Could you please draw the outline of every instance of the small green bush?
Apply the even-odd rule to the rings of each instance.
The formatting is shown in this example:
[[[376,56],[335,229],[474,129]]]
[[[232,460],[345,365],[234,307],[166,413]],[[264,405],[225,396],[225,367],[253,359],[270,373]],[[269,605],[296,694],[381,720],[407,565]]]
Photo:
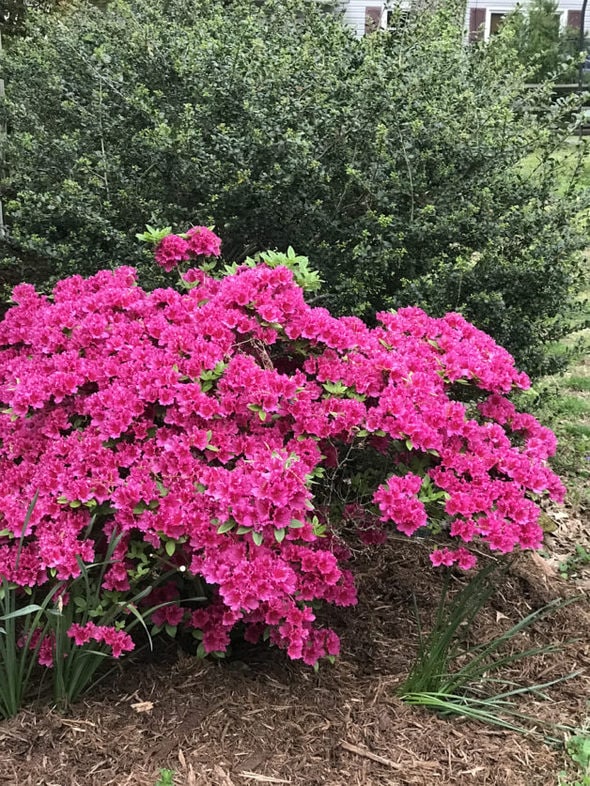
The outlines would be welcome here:
[[[161,769],[159,778],[155,785],[156,786],[174,786],[174,771],[169,769]]]
[[[417,15],[402,30],[355,40],[338,18],[314,0],[202,1],[196,6],[188,0],[116,0],[105,11],[83,4],[59,14],[29,14],[29,33],[10,41],[0,68],[8,90],[0,114],[9,132],[0,149],[6,163],[0,183],[8,231],[0,243],[0,277],[10,285],[24,279],[46,285],[71,272],[90,274],[109,263],[119,264],[138,257],[135,235],[147,224],[185,226],[198,220],[217,227],[228,259],[241,260],[254,250],[292,246],[312,259],[327,283],[322,303],[335,311],[372,319],[375,311],[416,303],[436,315],[457,309],[509,349],[528,373],[539,373],[560,362],[545,349],[570,329],[565,314],[580,283],[586,225],[579,212],[588,204],[587,192],[575,188],[581,167],[574,165],[564,184],[563,161],[556,151],[571,131],[576,98],[552,104],[549,86],[532,92],[525,87],[526,69],[518,64],[515,32],[507,29],[487,45],[463,46],[461,13],[453,9]]]

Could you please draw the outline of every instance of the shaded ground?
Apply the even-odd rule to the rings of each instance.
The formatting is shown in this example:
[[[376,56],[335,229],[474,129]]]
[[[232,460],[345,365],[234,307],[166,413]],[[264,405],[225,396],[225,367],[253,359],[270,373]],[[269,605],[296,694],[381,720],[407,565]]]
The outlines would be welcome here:
[[[388,786],[411,784],[494,784],[498,786],[554,786],[565,761],[563,749],[545,744],[537,734],[525,736],[458,719],[450,720],[402,704],[395,696],[396,687],[407,672],[416,650],[417,630],[412,593],[427,624],[440,592],[440,575],[427,566],[427,549],[401,538],[364,557],[357,566],[361,601],[356,609],[333,612],[330,621],[343,638],[343,655],[334,667],[324,666],[317,672],[288,661],[275,650],[245,648],[226,663],[203,662],[186,655],[168,654],[157,663],[131,664],[108,688],[74,707],[65,718],[51,710],[27,711],[0,726],[0,783],[22,786],[154,786],[163,767],[173,769],[175,786],[244,786],[259,783],[340,786]],[[519,706],[524,712],[554,723],[582,724],[586,718],[590,681],[589,606],[586,598],[537,625],[518,645],[563,641],[575,636],[582,639],[555,655],[538,657],[508,676],[522,682],[542,682],[581,668],[584,674],[548,690],[549,700],[524,700]],[[478,641],[495,635],[550,598],[573,591],[573,583],[562,581],[538,555],[534,562],[522,556],[472,633]]]

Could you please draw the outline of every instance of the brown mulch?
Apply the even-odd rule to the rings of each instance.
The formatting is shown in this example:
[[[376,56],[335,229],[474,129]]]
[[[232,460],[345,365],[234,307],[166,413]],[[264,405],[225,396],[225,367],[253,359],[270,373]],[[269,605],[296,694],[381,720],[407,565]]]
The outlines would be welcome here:
[[[276,650],[243,646],[224,662],[201,661],[182,653],[143,663],[129,662],[113,681],[63,715],[48,709],[28,710],[0,725],[0,785],[30,786],[155,786],[162,768],[174,770],[174,786],[255,786],[259,783],[310,786],[393,786],[441,784],[515,786],[554,786],[566,762],[562,747],[547,744],[539,733],[520,734],[456,718],[449,720],[423,709],[406,706],[395,695],[415,656],[418,636],[413,596],[427,628],[439,598],[441,577],[428,566],[427,549],[399,540],[359,558],[356,568],[361,601],[355,609],[331,611],[329,621],[342,637],[343,654],[334,666],[322,666],[318,673],[286,658]],[[540,656],[518,665],[505,677],[521,684],[538,684],[580,669],[581,675],[548,689],[546,697],[520,698],[519,710],[547,722],[579,725],[586,721],[590,691],[590,609],[586,598],[539,622],[517,642],[520,647],[564,641],[560,653]],[[491,638],[549,599],[575,591],[540,558],[521,557],[477,623],[471,637],[481,640]]]

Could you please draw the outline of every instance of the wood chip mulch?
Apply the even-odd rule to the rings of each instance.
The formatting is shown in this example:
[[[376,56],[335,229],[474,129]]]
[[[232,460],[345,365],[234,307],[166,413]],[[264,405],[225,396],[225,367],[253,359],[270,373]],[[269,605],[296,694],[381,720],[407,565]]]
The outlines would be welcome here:
[[[456,784],[462,786],[553,786],[568,761],[561,746],[547,744],[539,733],[520,734],[404,705],[395,695],[416,654],[418,634],[413,597],[427,630],[440,595],[441,576],[429,567],[426,549],[397,539],[386,546],[360,557],[356,566],[361,601],[356,609],[332,610],[326,619],[342,637],[342,656],[334,666],[322,666],[318,673],[266,648],[240,646],[230,659],[220,662],[202,661],[179,651],[148,662],[128,662],[116,678],[64,714],[39,706],[0,724],[0,784],[14,786],[155,786],[162,768],[174,770],[174,786],[255,786],[259,784],[290,784],[294,786],[421,786]],[[520,698],[518,710],[541,721],[579,726],[588,719],[590,690],[590,607],[586,598],[537,623],[513,645],[521,647],[562,642],[560,653],[535,657],[503,674],[520,685],[544,682],[577,670],[581,674],[546,691],[546,697]],[[538,560],[521,556],[470,634],[479,642],[496,635],[550,599],[576,590]]]

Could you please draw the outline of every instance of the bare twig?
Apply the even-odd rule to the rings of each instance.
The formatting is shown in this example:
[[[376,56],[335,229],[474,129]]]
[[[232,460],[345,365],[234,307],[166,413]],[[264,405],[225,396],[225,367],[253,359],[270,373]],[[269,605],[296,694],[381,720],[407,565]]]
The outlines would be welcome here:
[[[395,769],[403,769],[403,765],[393,761],[374,753],[365,748],[353,744],[342,740],[339,745],[344,749],[359,756]]]

